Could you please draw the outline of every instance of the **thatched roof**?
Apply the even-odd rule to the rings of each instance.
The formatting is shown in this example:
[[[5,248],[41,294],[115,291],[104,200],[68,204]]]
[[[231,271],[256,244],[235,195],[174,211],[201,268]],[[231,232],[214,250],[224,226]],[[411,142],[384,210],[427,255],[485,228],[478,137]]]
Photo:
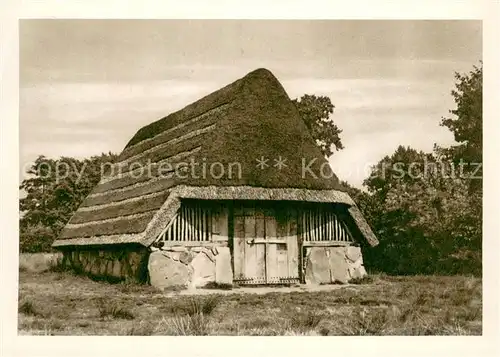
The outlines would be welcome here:
[[[277,79],[266,69],[258,69],[237,81],[160,120],[140,129],[128,143],[111,171],[105,176],[84,201],[62,232],[54,246],[97,244],[132,243],[150,244],[155,237],[157,226],[163,227],[178,208],[180,198],[195,195],[199,198],[214,199],[256,199],[343,203],[355,207],[348,195],[344,192],[299,115],[297,110]],[[195,171],[173,171],[176,164],[183,163],[185,167],[190,161],[197,164]],[[370,242],[377,239],[370,230],[363,229],[364,234]],[[262,158],[266,159],[269,167],[259,168],[256,160]],[[279,158],[286,160],[281,168],[273,166]],[[212,176],[209,169],[213,163],[217,163]],[[356,220],[362,219],[361,226],[367,225],[363,218],[352,216]],[[304,165],[309,169],[304,176]]]

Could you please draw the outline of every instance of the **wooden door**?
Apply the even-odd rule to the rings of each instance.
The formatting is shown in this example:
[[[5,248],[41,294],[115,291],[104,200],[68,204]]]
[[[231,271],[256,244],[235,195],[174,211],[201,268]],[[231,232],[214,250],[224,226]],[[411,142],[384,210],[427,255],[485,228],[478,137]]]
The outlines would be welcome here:
[[[234,216],[234,263],[235,281],[241,284],[282,284],[299,282],[297,233],[296,216],[295,211],[288,209],[281,209],[243,206],[235,209]]]

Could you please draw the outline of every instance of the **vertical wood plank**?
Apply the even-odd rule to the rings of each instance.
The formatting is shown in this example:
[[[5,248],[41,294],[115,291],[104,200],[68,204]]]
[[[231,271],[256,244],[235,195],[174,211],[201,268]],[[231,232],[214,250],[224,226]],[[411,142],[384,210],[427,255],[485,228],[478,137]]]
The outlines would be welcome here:
[[[323,210],[320,210],[319,214],[320,218],[320,225],[321,239],[319,240],[324,241],[325,239],[325,227],[324,218],[324,214]]]
[[[298,217],[296,210],[291,210],[288,222],[287,253],[287,265],[288,267],[287,276],[297,278],[299,277],[299,256],[298,237],[299,233],[297,217]]]
[[[313,241],[314,241],[314,236],[312,220],[312,212],[309,208],[308,213],[308,222],[309,228],[310,240]]]
[[[193,206],[191,210],[192,216],[192,233],[193,235],[192,240],[195,241],[197,240],[197,235],[196,230],[197,232],[196,219],[196,208],[194,207]]]
[[[276,244],[270,244],[266,243],[266,276],[268,283],[272,279],[277,277],[277,269]],[[275,217],[265,217],[265,223],[266,239],[273,239],[277,238],[277,223]]]
[[[305,210],[303,209],[301,213],[302,227],[301,225],[302,239],[305,241],[307,241],[307,229],[305,219]]]
[[[198,206],[198,212],[199,230],[199,236],[198,240],[201,241],[203,241],[203,237],[204,227],[203,222],[203,210],[201,206]]]
[[[286,244],[268,244],[275,246],[276,256],[276,266],[275,270],[276,274],[276,277],[282,278],[288,276],[288,256],[287,252],[289,227],[289,223],[287,219],[277,222],[276,236]]]
[[[326,214],[326,240],[330,240],[330,211],[327,211]]]
[[[228,237],[229,237],[229,208],[226,206],[222,208],[219,222],[220,228],[220,232],[221,236]]]
[[[195,226],[194,215],[194,211],[193,207],[190,207],[189,211],[190,225],[190,241],[194,241],[195,239]]]
[[[339,240],[342,241],[343,241],[343,233],[344,233],[341,226],[340,225],[338,218],[336,221],[337,223],[337,229],[339,233]]]
[[[182,204],[181,206],[180,213],[178,217],[178,218],[180,222],[181,230],[181,237],[180,237],[183,242],[185,238],[184,234],[184,215],[183,213],[185,209]]]
[[[208,241],[209,225],[209,218],[208,220],[209,214],[208,207],[204,207],[204,236],[204,241]]]
[[[176,218],[173,224],[172,223],[173,228],[172,232],[174,237],[174,241],[180,240],[179,239],[179,235],[177,233],[177,222],[180,221]]]
[[[207,241],[210,241],[212,237],[211,238],[212,234],[212,211],[210,210],[208,211],[207,212]]]
[[[331,212],[330,217],[330,240],[334,240],[335,239],[335,235],[334,224],[335,217]]]
[[[200,241],[201,226],[200,223],[200,210],[199,206],[196,206],[195,210],[196,212],[196,240],[199,241]]]
[[[255,278],[257,273],[256,252],[256,244],[248,244],[248,241],[255,238],[256,226],[255,212],[252,208],[248,208],[245,213],[244,244],[244,267],[243,269],[245,277]]]
[[[186,208],[185,206],[183,211],[184,229],[184,240],[187,241],[189,240],[189,231],[188,233],[189,227],[189,223],[187,214],[188,210],[187,206]]]
[[[323,231],[322,216],[322,212],[321,208],[318,208],[318,225],[319,237],[319,241],[322,241],[323,239],[323,234],[322,229]]]
[[[318,219],[317,215],[317,211],[315,209],[313,212],[313,222],[312,222],[314,233],[315,241],[319,240],[318,239],[318,224],[317,219]]]
[[[234,215],[234,232],[233,251],[233,255],[234,273],[236,278],[239,278],[243,276],[244,259],[245,229],[245,216],[238,216]]]
[[[333,234],[333,240],[337,240],[338,238],[337,233],[336,218],[337,217],[333,216],[332,224]]]
[[[265,257],[266,245],[264,244],[255,244],[256,273],[256,277],[260,279],[266,279],[266,255]],[[265,239],[266,235],[265,234],[265,215],[261,210],[257,210],[255,217],[255,238],[260,239]]]
[[[187,240],[190,241],[192,240],[192,211],[191,207],[187,208],[186,211],[187,219],[188,223],[188,227]]]

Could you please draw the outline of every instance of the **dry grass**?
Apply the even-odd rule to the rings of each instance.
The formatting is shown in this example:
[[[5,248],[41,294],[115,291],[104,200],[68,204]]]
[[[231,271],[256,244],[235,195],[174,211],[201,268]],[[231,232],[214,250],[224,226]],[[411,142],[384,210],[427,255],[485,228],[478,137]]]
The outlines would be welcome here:
[[[66,335],[480,335],[482,331],[482,310],[481,279],[463,276],[449,277],[431,276],[398,277],[374,276],[371,283],[357,285],[347,285],[327,291],[305,292],[271,292],[263,295],[238,293],[238,289],[217,294],[190,296],[180,295],[178,291],[161,292],[149,286],[99,282],[62,272],[48,272],[39,273],[20,272],[19,334]]]
[[[116,319],[122,319],[131,320],[135,319],[135,315],[128,308],[120,306],[117,302],[109,302],[103,299],[98,301],[98,305],[99,315],[101,319],[111,318]]]

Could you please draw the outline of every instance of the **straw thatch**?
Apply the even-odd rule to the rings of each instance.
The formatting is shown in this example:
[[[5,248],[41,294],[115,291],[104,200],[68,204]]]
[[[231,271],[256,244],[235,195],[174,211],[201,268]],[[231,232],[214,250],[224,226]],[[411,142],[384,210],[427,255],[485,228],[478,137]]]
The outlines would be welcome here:
[[[341,203],[354,207],[354,203],[343,190],[300,117],[297,110],[276,78],[268,70],[260,69],[180,110],[139,130],[119,156],[118,161],[84,201],[62,232],[54,246],[129,243],[151,244],[180,206],[180,198],[273,200]],[[216,163],[226,169],[236,162],[242,175],[226,173],[221,177],[209,175],[179,175],[174,172],[176,163],[188,163],[192,160],[208,165]],[[359,212],[354,208],[350,214],[370,244],[377,242],[375,237]],[[256,160],[262,157],[269,160],[267,169],[258,168]],[[272,166],[280,157],[287,160],[281,169]],[[317,175],[303,174],[304,165]]]

